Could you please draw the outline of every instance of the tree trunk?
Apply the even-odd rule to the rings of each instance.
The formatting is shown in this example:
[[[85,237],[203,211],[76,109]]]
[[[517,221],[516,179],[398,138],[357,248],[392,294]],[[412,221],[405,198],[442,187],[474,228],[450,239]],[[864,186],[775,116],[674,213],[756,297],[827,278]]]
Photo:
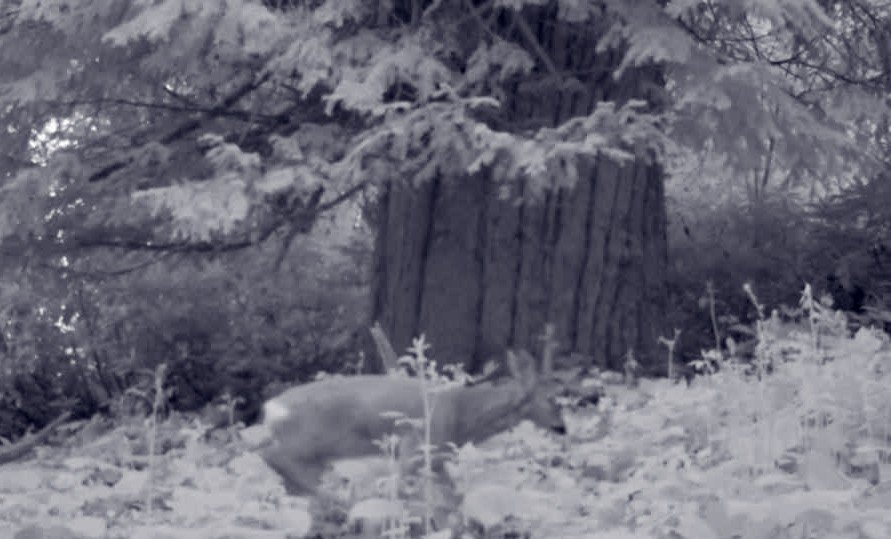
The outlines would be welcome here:
[[[561,350],[588,354],[598,366],[620,368],[629,349],[644,364],[656,357],[664,307],[664,276],[668,259],[662,168],[646,159],[621,165],[603,156],[582,161],[576,187],[548,192],[541,201],[519,196],[520,201],[499,199],[498,186],[511,179],[491,177],[491,170],[461,177],[439,177],[418,187],[394,181],[382,193],[375,260],[374,315],[391,338],[397,353],[403,353],[413,337],[424,333],[433,347],[432,356],[441,363],[462,363],[474,370],[482,360],[509,347],[541,351],[540,335],[546,323],[554,323]],[[561,74],[539,73],[515,84],[504,100],[507,122],[525,127],[557,125],[576,115],[589,114],[599,101],[643,98],[659,106],[652,94],[660,75],[651,69],[628,70],[618,81],[612,75],[620,56],[611,51],[594,53],[600,29],[542,22],[554,17],[545,9],[525,16],[541,47],[529,47],[549,56],[548,62],[565,72],[584,73],[582,84],[562,84]],[[528,42],[528,33],[514,35],[516,43]]]
[[[603,158],[591,162],[575,189],[549,193],[542,202],[515,203],[498,199],[492,178],[481,175],[437,179],[416,189],[404,184],[391,184],[382,199],[383,219],[378,237],[375,313],[400,353],[422,332],[433,345],[433,357],[444,363],[462,362],[473,369],[478,361],[511,346],[539,350],[537,338],[546,323],[554,323],[562,349],[592,356],[597,365],[618,368],[627,350],[634,350],[638,358],[653,358],[664,306],[663,278],[666,265],[666,243],[663,185],[659,168],[638,163],[622,166]]]

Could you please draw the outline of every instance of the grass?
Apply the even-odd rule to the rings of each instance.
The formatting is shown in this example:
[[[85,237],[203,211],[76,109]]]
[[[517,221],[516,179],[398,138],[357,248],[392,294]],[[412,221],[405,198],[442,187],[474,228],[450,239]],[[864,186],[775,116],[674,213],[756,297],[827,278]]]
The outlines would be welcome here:
[[[752,347],[723,342],[728,346],[704,351],[697,363],[702,373],[688,385],[669,379],[638,379],[634,385],[609,373],[591,373],[589,382],[601,386],[602,396],[596,407],[567,410],[568,436],[561,445],[527,423],[476,447],[469,445],[454,451],[448,465],[461,501],[450,500],[449,510],[462,521],[452,528],[467,537],[660,538],[793,538],[884,539],[891,536],[891,344],[887,335],[865,327],[852,332],[844,316],[824,306],[806,286],[796,307],[769,312],[751,287],[744,292],[760,314],[751,329]],[[350,500],[350,514],[388,518],[384,527],[358,533],[329,515],[312,513],[312,521],[328,523],[310,529],[308,509],[277,487],[277,478],[254,453],[249,429],[240,430],[235,440],[220,446],[187,433],[197,427],[175,415],[161,422],[158,415],[164,403],[163,373],[156,373],[145,402],[151,415],[139,440],[120,427],[73,445],[42,449],[34,460],[0,468],[0,534],[50,522],[73,529],[103,529],[106,537],[129,537],[164,529],[171,536],[280,536],[288,530],[314,530],[318,537],[434,536],[423,529],[439,503],[433,474],[434,448],[429,445],[432,414],[441,377],[420,376],[418,389],[428,400],[423,418],[404,418],[413,429],[414,439],[388,439],[381,445],[389,465],[375,494],[364,493]],[[404,361],[418,374],[436,370],[421,338]],[[421,465],[406,474],[400,458],[417,450]],[[665,340],[666,360],[674,364],[675,337]],[[94,516],[93,506],[116,508],[113,516]],[[419,481],[415,490],[405,487],[413,473]],[[148,445],[149,467],[137,448]],[[633,354],[628,354],[628,375],[633,375]],[[149,513],[155,501],[162,510]]]
[[[622,385],[604,373],[604,398],[595,413],[576,412],[569,447],[560,453],[561,465],[556,469],[539,466],[547,449],[537,448],[518,459],[509,448],[539,440],[535,432],[508,433],[495,443],[506,451],[471,472],[479,480],[461,485],[465,503],[459,508],[467,523],[493,512],[477,534],[495,537],[509,523],[513,532],[538,537],[718,537],[886,537],[873,530],[891,530],[891,519],[857,508],[887,484],[891,468],[891,343],[883,332],[866,328],[851,333],[846,318],[815,299],[810,286],[803,289],[798,307],[768,313],[750,285],[743,290],[759,315],[751,329],[754,344],[746,349],[728,340],[726,348],[707,349],[692,365],[700,374],[689,387],[669,380],[635,380],[636,361],[632,352],[627,354]],[[433,363],[426,356],[422,340],[414,345],[409,363],[415,372],[427,372]],[[677,331],[672,339],[663,339],[670,373],[675,374]],[[434,392],[430,377],[419,377],[419,389],[427,400]],[[419,417],[412,425],[429,441],[429,421]],[[422,477],[431,477],[429,444],[420,444],[425,451]],[[430,489],[423,489],[424,522],[429,525]],[[721,344],[712,296],[711,316],[716,344]],[[473,457],[462,458],[460,451],[455,466],[473,468]],[[540,512],[543,500],[559,509],[556,514]],[[585,524],[576,517],[593,512],[595,517]],[[498,466],[500,477],[481,471]],[[664,496],[677,498],[666,506]]]

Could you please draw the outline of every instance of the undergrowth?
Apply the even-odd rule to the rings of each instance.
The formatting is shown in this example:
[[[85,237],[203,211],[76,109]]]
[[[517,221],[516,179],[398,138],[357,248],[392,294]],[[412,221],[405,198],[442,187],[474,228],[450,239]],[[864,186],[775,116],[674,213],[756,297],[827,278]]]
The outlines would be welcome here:
[[[417,389],[429,399],[423,418],[403,418],[409,427],[404,435],[381,440],[384,468],[366,476],[374,488],[361,490],[360,473],[344,474],[351,486],[347,508],[339,517],[313,509],[308,501],[287,495],[255,451],[261,437],[259,427],[227,429],[233,438],[210,437],[199,423],[161,412],[167,404],[164,371],[156,371],[143,397],[151,420],[88,433],[94,421],[73,428],[63,444],[40,450],[37,460],[0,468],[0,535],[55,524],[90,537],[180,537],[305,536],[311,529],[314,537],[449,537],[454,530],[469,538],[532,537],[578,539],[652,538],[657,539],[886,539],[891,536],[891,375],[891,343],[884,332],[864,327],[854,330],[845,315],[828,308],[806,286],[796,307],[769,311],[750,286],[744,292],[757,315],[746,342],[720,339],[693,364],[701,373],[686,384],[667,378],[633,380],[634,367],[623,374],[591,371],[585,385],[598,388],[600,399],[591,407],[568,406],[565,415],[568,436],[560,444],[527,422],[478,446],[468,445],[446,451],[445,462],[455,495],[449,499],[433,472],[438,456],[430,445],[430,421],[439,389],[461,380],[419,375]],[[403,361],[417,374],[436,370],[421,339]],[[677,334],[664,340],[669,371],[680,375],[686,366],[675,363]],[[406,456],[419,455],[419,466],[403,466]],[[378,524],[359,529],[352,523],[364,519]],[[433,519],[441,531],[424,531]]]
[[[750,285],[745,291],[759,314],[753,331],[755,344],[752,357],[745,359],[733,355],[737,348],[731,344],[727,353],[703,354],[712,362],[718,357],[719,371],[702,379],[702,388],[713,393],[715,400],[705,423],[721,426],[702,446],[709,460],[734,459],[749,475],[757,475],[773,469],[779,464],[811,467],[813,472],[828,464],[844,473],[865,473],[872,482],[878,482],[878,468],[889,461],[891,441],[891,392],[888,336],[880,331],[863,327],[852,334],[844,313],[834,311],[814,298],[810,285],[804,288],[798,308],[766,314]]]

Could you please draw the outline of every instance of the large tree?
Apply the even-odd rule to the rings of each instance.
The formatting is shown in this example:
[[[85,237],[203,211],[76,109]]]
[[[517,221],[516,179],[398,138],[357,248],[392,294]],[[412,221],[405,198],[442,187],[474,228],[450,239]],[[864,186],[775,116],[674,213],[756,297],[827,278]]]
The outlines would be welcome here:
[[[550,322],[563,349],[590,354],[600,365],[617,367],[628,350],[649,356],[657,341],[663,307],[666,258],[665,216],[659,141],[654,121],[665,101],[661,71],[650,66],[630,68],[618,74],[623,43],[597,50],[615,15],[606,12],[597,20],[566,20],[554,4],[514,12],[490,5],[478,8],[460,4],[445,20],[465,20],[452,28],[454,47],[464,47],[460,87],[499,96],[500,108],[489,112],[482,127],[476,118],[446,118],[434,128],[453,140],[471,139],[494,124],[502,133],[494,151],[461,143],[440,158],[430,159],[429,180],[419,185],[391,183],[384,195],[378,235],[376,313],[400,345],[423,331],[448,360],[478,360],[512,345],[536,349],[543,327]]]
[[[332,0],[326,1],[76,0],[70,1],[6,0],[0,13],[0,114],[6,127],[2,132],[0,230],[5,262],[38,256],[63,270],[153,253],[224,253],[274,243],[277,262],[285,258],[295,237],[310,230],[323,213],[362,193],[376,195],[380,206],[371,213],[378,234],[374,312],[401,348],[414,333],[427,332],[445,360],[469,361],[508,345],[531,346],[544,322],[554,322],[562,346],[592,355],[600,364],[615,365],[629,349],[648,357],[661,330],[662,276],[666,254],[662,177],[672,160],[704,150],[724,156],[728,165],[751,171],[769,162],[796,177],[844,177],[873,161],[887,135],[888,13],[879,3],[800,0],[697,1],[553,0]],[[855,24],[870,20],[871,31]]]

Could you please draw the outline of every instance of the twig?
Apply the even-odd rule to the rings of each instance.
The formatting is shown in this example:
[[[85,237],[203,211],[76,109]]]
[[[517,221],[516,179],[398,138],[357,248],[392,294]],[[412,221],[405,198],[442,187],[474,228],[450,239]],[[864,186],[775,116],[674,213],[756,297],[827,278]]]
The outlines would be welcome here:
[[[42,443],[48,438],[52,431],[64,422],[70,417],[71,413],[66,411],[35,434],[26,435],[16,443],[4,448],[0,448],[0,465],[17,460],[25,455],[34,447]]]
[[[379,322],[376,322],[369,330],[373,339],[386,371],[391,372],[398,369],[398,358],[389,340]]]

